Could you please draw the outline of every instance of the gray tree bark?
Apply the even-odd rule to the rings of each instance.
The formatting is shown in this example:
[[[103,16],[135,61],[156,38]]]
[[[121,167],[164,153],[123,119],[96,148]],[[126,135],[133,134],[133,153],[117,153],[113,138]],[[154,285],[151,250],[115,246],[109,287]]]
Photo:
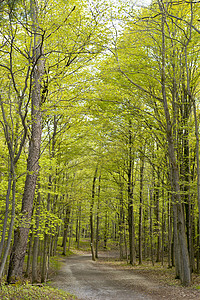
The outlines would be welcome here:
[[[134,220],[133,201],[133,164],[134,166],[133,157],[133,145],[131,127],[132,127],[131,120],[129,120],[129,124],[128,141],[128,148],[129,146],[128,153],[128,216],[129,236],[129,242],[130,260],[130,264],[133,265],[136,263],[135,244],[135,231]]]
[[[99,215],[100,207],[100,199],[101,183],[101,175],[99,175],[98,189],[98,193],[97,197],[98,195],[97,211],[96,226],[96,241],[95,254],[95,258],[98,258],[98,252],[99,236],[99,225],[100,219]]]
[[[175,203],[174,202],[175,210],[177,213],[177,224],[174,223],[174,226],[177,226],[178,240],[178,244],[176,250],[180,251],[180,259],[181,265],[180,274],[180,278],[183,285],[188,286],[191,284],[191,277],[189,256],[187,246],[187,242],[185,230],[185,223],[181,195],[179,181],[180,183],[179,172],[178,167],[176,159],[174,143],[173,136],[171,120],[168,105],[166,91],[165,58],[165,13],[164,6],[163,2],[158,0],[158,2],[162,16],[162,25],[161,29],[162,35],[162,57],[161,78],[163,103],[163,105],[165,115],[166,125],[166,131],[168,144],[168,148],[170,164],[172,183],[172,189],[174,193]]]
[[[92,260],[95,261],[95,257],[94,244],[94,235],[93,218],[93,210],[94,206],[95,190],[95,184],[97,177],[98,166],[97,164],[95,171],[93,179],[92,190],[92,194],[90,208],[90,236],[91,234],[90,239],[90,244],[91,248]]]
[[[42,56],[42,46],[41,35],[38,34],[37,13],[37,6],[36,2],[32,3],[31,12],[32,16],[33,28],[33,37],[34,41],[33,50],[33,62],[32,77],[31,88],[32,92],[31,103],[31,116],[32,120],[31,129],[31,138],[29,142],[29,151],[27,165],[27,172],[22,202],[20,226],[15,229],[14,234],[14,241],[11,253],[8,273],[7,280],[9,283],[21,277],[23,272],[23,265],[26,252],[27,243],[31,220],[33,203],[37,178],[39,170],[39,164],[40,150],[42,126],[41,121],[41,87],[42,77],[44,73],[44,64]]]
[[[142,234],[143,222],[143,186],[144,168],[144,156],[141,152],[140,161],[140,198],[139,215],[139,235],[138,239],[139,249],[139,264],[142,264],[142,244],[143,238]]]
[[[63,243],[62,241],[63,247],[63,253],[61,254],[66,255],[66,247],[68,232],[70,217],[70,207],[71,206],[67,205],[65,213],[64,227],[63,236]]]
[[[39,231],[38,233],[39,227],[40,209],[40,198],[41,198],[39,190],[39,183],[38,186],[38,191],[37,200],[36,217],[36,233],[34,237],[33,246],[32,266],[32,283],[38,282],[38,274],[37,269],[38,265],[38,261],[39,243],[39,235],[38,237]]]

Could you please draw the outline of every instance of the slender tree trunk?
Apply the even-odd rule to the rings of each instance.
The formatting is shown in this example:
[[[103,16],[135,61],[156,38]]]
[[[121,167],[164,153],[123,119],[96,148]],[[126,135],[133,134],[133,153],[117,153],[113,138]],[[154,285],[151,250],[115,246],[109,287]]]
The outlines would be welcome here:
[[[199,275],[200,271],[200,246],[199,248],[200,242],[200,238],[199,223],[199,217],[197,220],[198,225],[197,226],[197,256],[196,254],[197,258],[197,272]]]
[[[79,221],[79,213],[77,210],[76,215],[76,237],[75,241],[78,245],[78,237],[79,239],[78,235]]]
[[[56,254],[57,249],[58,239],[60,231],[60,226],[57,225],[57,227],[54,243],[53,252],[53,256],[57,255]]]
[[[47,268],[48,262],[48,253],[49,239],[49,235],[47,234],[45,234],[44,237],[43,250],[42,261],[41,278],[41,283],[45,283],[47,278],[47,274],[48,266]]]
[[[186,228],[187,242],[190,260],[191,272],[192,270],[193,253],[192,248],[192,233],[191,220],[192,216],[191,211],[191,200],[190,181],[191,177],[190,170],[190,157],[189,142],[188,121],[190,114],[191,109],[190,108],[190,98],[188,101],[188,96],[186,91],[185,90],[185,85],[183,82],[183,87],[184,91],[182,99],[182,124],[183,122],[182,129],[182,157],[183,155],[182,162],[182,175],[181,173],[183,180],[184,202],[185,220]]]
[[[178,228],[177,223],[178,225],[178,219],[177,214],[178,214],[177,210],[177,206],[174,202],[174,199],[173,201],[173,211],[174,229],[174,239],[173,243],[175,263],[176,279],[180,279],[181,275],[181,258],[180,247],[178,235]]]
[[[120,206],[119,209],[120,209],[119,216],[119,239],[120,255],[120,260],[124,259],[123,258],[123,239],[124,223],[124,216],[123,199],[123,185],[120,181],[120,185],[119,206]],[[120,179],[121,181],[121,176]]]
[[[68,252],[70,250],[72,237],[73,233],[73,209],[71,214],[70,229],[69,239],[68,246]]]
[[[165,238],[165,224],[166,226],[165,221],[165,206],[164,191],[164,186],[162,189],[162,240],[161,255],[161,261],[163,266],[164,264],[164,254]]]
[[[98,197],[97,212],[96,227],[96,243],[95,254],[95,258],[98,258],[98,251],[99,235],[99,223],[100,219],[99,215],[100,209],[100,196],[101,184],[100,186],[101,180],[101,175],[99,176],[98,189]]]
[[[105,214],[105,218],[104,229],[104,249],[107,249],[107,245],[108,233],[108,213],[106,210]],[[107,202],[106,200],[106,204],[107,206]]]
[[[190,9],[191,13],[190,16],[189,31],[187,39],[184,46],[185,54],[185,67],[187,83],[187,89],[185,97],[186,102],[184,120],[187,126],[187,121],[190,115],[192,106],[193,106],[194,117],[195,121],[196,148],[197,170],[197,195],[198,201],[199,217],[200,215],[200,186],[199,163],[199,139],[198,124],[196,114],[196,107],[194,98],[191,91],[191,80],[190,71],[191,67],[189,62],[188,64],[188,46],[192,38],[192,26],[194,18],[193,17],[193,1],[190,1],[189,6],[190,4]],[[188,192],[188,198],[186,204],[186,220],[188,224],[187,229],[188,242],[189,252],[190,258],[191,270],[193,270],[194,259],[193,252],[193,244],[192,246],[193,239],[192,232],[193,234],[192,225],[191,200],[191,196]],[[189,173],[190,169],[189,162],[189,146],[188,125],[185,129],[184,135],[186,137],[184,141],[185,161],[186,170],[185,175],[186,179],[188,178],[188,186],[185,187],[187,192],[190,188],[190,177]],[[199,225],[200,228],[200,222]]]
[[[34,283],[38,281],[38,274],[37,270],[38,262],[39,242],[39,235],[38,237],[39,232],[39,228],[40,212],[40,205],[41,197],[39,189],[40,188],[40,184],[38,182],[38,192],[37,196],[36,211],[36,232],[34,236],[33,247],[32,267],[32,283]]]
[[[194,243],[195,239],[195,231],[194,216],[194,208],[192,204],[191,207],[191,239],[190,243],[191,251],[191,268],[193,272],[195,269],[195,253],[194,249],[195,241]]]
[[[71,207],[67,206],[65,214],[64,228],[63,237],[63,243],[62,241],[63,247],[63,253],[61,254],[66,255],[66,246],[67,240],[68,230],[70,218],[70,208]]]
[[[24,132],[22,140],[21,140],[18,152],[17,152],[15,156],[15,151],[16,145],[14,140],[13,142],[13,128],[11,134],[9,131],[10,126],[9,125],[7,121],[6,114],[5,112],[3,103],[0,94],[0,103],[3,119],[4,124],[3,128],[6,141],[9,153],[10,160],[9,162],[10,166],[8,182],[8,185],[6,197],[6,207],[3,226],[2,233],[2,235],[0,245],[0,257],[1,259],[3,248],[4,247],[5,247],[5,251],[1,262],[0,269],[0,279],[2,276],[3,272],[7,259],[10,247],[13,230],[14,225],[15,213],[15,190],[16,184],[15,171],[15,167],[19,158],[21,154],[22,148],[25,142],[26,134],[26,129]],[[9,228],[8,233],[8,237],[6,246],[4,245],[5,243],[5,239],[8,219],[9,207],[10,195],[12,189],[12,202],[11,219]],[[20,107],[19,109],[20,113],[21,113]]]
[[[0,269],[0,278],[1,278],[6,264],[7,258],[9,253],[10,247],[13,231],[15,216],[15,196],[16,190],[15,192],[16,186],[16,182],[15,177],[12,184],[12,202],[11,219],[8,233],[8,237],[6,246],[3,257],[1,262]]]
[[[171,268],[172,266],[172,225],[171,208],[171,203],[170,198],[168,193],[168,268]]]
[[[128,158],[129,162],[128,171],[128,215],[129,235],[129,242],[130,260],[130,264],[133,265],[135,264],[136,257],[135,252],[135,233],[134,220],[133,201],[133,153],[132,146],[133,148],[132,141],[132,135],[131,126],[132,128],[131,120],[129,120],[129,138],[128,143],[129,149]]]
[[[198,231],[200,234],[200,171],[199,154],[199,127],[197,115],[196,108],[196,103],[194,99],[193,101],[193,110],[195,122],[195,126],[196,144],[196,152],[197,170],[197,192],[198,210]],[[198,254],[200,251],[200,238],[198,238]],[[199,260],[197,259],[198,264],[197,265],[198,273],[199,271]],[[198,256],[199,258],[199,253]]]
[[[143,219],[143,184],[144,166],[144,156],[145,155],[141,154],[140,163],[140,198],[139,215],[139,235],[138,239],[139,247],[139,264],[142,264],[142,242],[143,240],[142,233],[143,223],[142,225]]]
[[[158,177],[157,182],[155,188],[155,206],[156,222],[155,227],[157,238],[157,246],[156,253],[157,251],[156,258],[156,262],[160,262],[161,243],[160,226],[160,188],[159,183],[160,179],[159,170],[158,171]]]
[[[4,104],[0,94],[0,105],[2,114],[3,122],[2,122],[4,134],[8,149],[9,155],[9,165],[10,169],[9,172],[8,185],[6,197],[6,205],[4,219],[1,239],[0,246],[0,259],[2,255],[3,247],[5,247],[5,250],[3,258],[1,262],[0,271],[0,278],[1,278],[5,265],[10,247],[13,230],[14,225],[15,211],[15,189],[16,185],[15,170],[16,165],[21,155],[22,150],[26,139],[27,129],[25,122],[25,116],[22,115],[21,106],[20,104],[23,97],[23,95],[19,102],[18,111],[21,118],[22,123],[24,131],[20,142],[18,146],[18,138],[16,139],[13,137],[15,136],[14,131],[12,126],[11,129],[6,117],[6,113],[4,109]],[[11,220],[8,233],[7,246],[4,245],[8,219],[10,195],[12,189],[12,207]],[[12,58],[10,61],[10,69],[11,71],[13,66],[12,63]],[[19,125],[17,119],[16,129],[17,133]],[[12,108],[9,115],[12,120]],[[11,42],[11,48],[14,46]],[[29,74],[29,70],[28,72],[27,76]],[[18,135],[16,132],[16,136]]]
[[[125,248],[126,260],[128,264],[129,259],[128,255],[128,251],[127,238],[126,230],[126,226],[124,226],[124,240]]]
[[[0,257],[2,256],[3,248],[5,240],[7,225],[8,219],[9,207],[9,203],[10,195],[12,188],[12,182],[13,178],[11,170],[9,173],[8,185],[6,197],[6,207],[5,211],[3,227],[2,232],[0,246]]]
[[[31,262],[32,247],[33,233],[31,232],[29,236],[28,249],[27,261],[27,265],[25,275],[25,277],[28,277],[30,272]]]
[[[81,222],[81,204],[79,204],[77,215],[77,219],[76,230],[76,239],[77,247],[79,250],[80,246],[80,238]]]
[[[91,234],[90,239],[90,244],[91,248],[92,260],[95,261],[94,243],[94,236],[93,219],[93,210],[94,206],[95,190],[95,184],[97,176],[98,166],[97,166],[95,170],[95,173],[93,178],[92,193],[90,208],[90,236]]]
[[[151,258],[152,264],[154,267],[154,249],[153,234],[153,228],[152,213],[153,198],[152,193],[154,192],[150,190],[150,219],[149,217],[150,226],[149,224],[150,230],[150,236],[151,252]]]
[[[43,256],[43,260],[41,274],[41,283],[46,282],[48,271],[48,263],[49,257],[48,253],[49,253],[50,240],[50,236],[51,236],[50,232],[46,233],[46,231],[49,227],[49,221],[47,218],[45,226],[46,230],[45,230],[44,235],[44,241]],[[51,211],[50,210],[50,206],[51,196],[50,192],[52,185],[52,177],[53,176],[49,175],[49,179],[48,186],[49,192],[47,198],[47,212]]]
[[[147,226],[148,214],[148,210],[146,209],[143,214],[143,229],[142,227],[143,231],[142,235],[143,237],[143,257],[145,261],[148,254],[148,236],[147,232],[148,228]]]
[[[32,267],[32,283],[34,283],[38,282],[38,274],[37,270],[38,264],[38,258],[39,242],[39,238],[37,234],[34,238],[33,249]]]

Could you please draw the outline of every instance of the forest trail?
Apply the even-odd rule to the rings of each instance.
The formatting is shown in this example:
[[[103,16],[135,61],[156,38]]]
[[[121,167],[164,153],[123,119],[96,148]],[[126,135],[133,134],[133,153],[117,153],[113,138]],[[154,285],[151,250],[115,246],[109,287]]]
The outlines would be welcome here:
[[[83,254],[85,255],[74,255],[65,259],[62,267],[53,279],[52,285],[55,287],[76,295],[80,300],[127,300],[131,299],[136,300],[158,300],[162,299],[171,300],[180,300],[185,299],[189,300],[194,299],[200,299],[200,295],[197,291],[193,292],[191,290],[178,287],[173,287],[162,285],[145,276],[139,275],[133,270],[116,269],[103,263],[95,262],[91,261],[91,255]]]

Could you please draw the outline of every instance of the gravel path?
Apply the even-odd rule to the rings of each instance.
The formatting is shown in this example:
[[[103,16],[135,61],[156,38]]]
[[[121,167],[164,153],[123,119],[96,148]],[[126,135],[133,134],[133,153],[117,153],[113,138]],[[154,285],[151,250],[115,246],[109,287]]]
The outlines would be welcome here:
[[[127,300],[131,299],[138,300],[162,300],[160,299],[172,300],[187,299],[185,300],[196,299],[200,299],[200,294],[192,294],[190,291],[186,294],[184,289],[173,287],[167,287],[155,282],[148,278],[134,273],[134,270],[118,270],[112,267],[92,261],[90,255],[74,255],[65,259],[63,266],[53,280],[52,286],[59,288],[75,295],[80,299],[85,300]]]

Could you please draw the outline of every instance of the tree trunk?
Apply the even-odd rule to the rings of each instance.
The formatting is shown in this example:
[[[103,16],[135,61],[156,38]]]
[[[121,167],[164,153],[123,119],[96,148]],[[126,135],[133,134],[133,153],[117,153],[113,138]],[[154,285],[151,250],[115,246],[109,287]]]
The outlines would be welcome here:
[[[150,216],[149,220],[150,224],[149,223],[150,231],[150,236],[151,252],[151,260],[153,267],[154,265],[154,249],[153,234],[153,225],[152,216],[153,218],[152,213],[153,198],[152,193],[154,192],[150,190]]]
[[[79,204],[79,206],[77,214],[77,218],[76,231],[76,235],[77,249],[81,248],[80,247],[80,235],[81,231],[80,233],[81,229],[81,204]]]
[[[33,250],[32,267],[32,283],[34,283],[38,282],[38,276],[37,269],[38,263],[37,265],[38,260],[38,256],[39,244],[39,238],[37,235],[34,237]]]
[[[126,226],[124,226],[124,239],[125,249],[127,264],[129,259],[128,256],[128,251],[127,238],[126,230]]]
[[[15,215],[15,196],[16,190],[15,192],[16,184],[15,171],[15,167],[20,156],[22,151],[22,148],[25,142],[26,134],[27,133],[26,126],[24,126],[24,132],[23,137],[20,143],[19,149],[18,150],[16,154],[16,151],[17,147],[16,143],[18,143],[12,138],[14,138],[13,127],[11,134],[9,131],[10,126],[9,125],[7,121],[6,114],[4,109],[4,105],[0,94],[0,103],[2,114],[3,120],[2,124],[3,124],[4,135],[5,137],[8,149],[10,161],[9,162],[10,168],[9,172],[8,185],[6,197],[6,204],[4,220],[1,239],[0,246],[0,257],[1,259],[3,248],[4,247],[5,247],[5,251],[1,262],[0,271],[0,279],[2,276],[3,272],[7,259],[10,248],[10,247],[13,231]],[[8,237],[6,246],[4,245],[5,241],[7,224],[8,220],[9,208],[10,195],[12,189],[12,202],[11,219],[9,228],[8,233]],[[21,115],[21,110],[19,107],[19,111]]]
[[[120,181],[120,192],[119,199],[120,197],[119,202],[119,211],[120,209],[119,214],[119,239],[120,255],[120,260],[124,259],[123,258],[123,240],[124,224],[124,216],[123,199],[123,185]],[[121,177],[120,175],[120,179],[121,181]]]
[[[27,260],[27,264],[26,268],[25,277],[28,277],[30,272],[31,262],[31,257],[32,247],[33,233],[31,232],[29,236],[28,251]],[[32,231],[32,228],[31,229]]]
[[[62,241],[63,249],[63,253],[61,254],[66,255],[66,246],[67,240],[68,230],[70,218],[70,208],[67,204],[67,206],[65,214],[64,228],[63,237],[63,243]]]
[[[70,249],[71,243],[73,232],[73,209],[71,214],[70,229],[69,239],[68,246],[68,252]]]
[[[104,231],[104,249],[107,249],[107,245],[108,233],[108,213],[106,210],[105,216]],[[107,202],[106,200],[106,204],[107,206]]]
[[[15,170],[16,165],[21,155],[22,150],[26,139],[27,131],[27,127],[25,123],[26,116],[27,110],[23,116],[22,112],[22,108],[21,104],[24,96],[23,94],[19,97],[18,108],[17,112],[20,116],[23,127],[23,133],[21,136],[21,141],[20,139],[18,131],[19,126],[18,121],[18,117],[16,124],[16,133],[14,133],[13,122],[11,127],[7,120],[6,113],[4,109],[4,104],[0,94],[0,104],[2,115],[2,119],[1,123],[3,127],[4,134],[9,154],[9,168],[10,168],[9,172],[8,185],[6,197],[6,205],[3,226],[1,239],[0,246],[0,259],[2,256],[3,247],[5,250],[1,263],[0,270],[0,279],[2,276],[3,272],[7,259],[10,247],[13,231],[15,215],[15,193],[16,193],[15,189],[16,185]],[[4,245],[5,241],[9,210],[9,202],[11,190],[12,190],[12,200],[11,219],[9,228],[8,233],[8,237],[6,246]],[[15,79],[13,72],[13,61],[14,60],[10,59],[10,69],[12,80],[14,84],[16,92]],[[10,105],[10,111],[9,116],[12,120],[12,109]],[[29,70],[27,71],[27,81],[29,77]],[[11,42],[11,50],[13,46],[13,42]],[[24,87],[24,92],[25,94],[26,87]],[[10,54],[12,58],[12,56],[12,49]],[[18,97],[19,95],[17,91]]]
[[[99,218],[100,204],[100,196],[101,184],[100,186],[101,180],[101,174],[99,177],[98,193],[98,197],[97,212],[96,227],[96,243],[95,254],[95,258],[98,258],[98,251],[99,235],[99,224],[100,216]]]
[[[180,251],[181,269],[180,278],[181,276],[181,281],[183,285],[188,286],[191,284],[191,278],[189,257],[188,252],[187,245],[187,241],[185,231],[185,223],[183,210],[182,206],[182,202],[179,181],[180,183],[179,172],[175,154],[174,143],[172,129],[171,120],[167,100],[165,85],[165,11],[161,3],[159,2],[162,15],[162,70],[161,79],[162,87],[163,105],[165,116],[166,123],[167,127],[166,129],[168,145],[168,149],[170,162],[170,166],[172,177],[172,189],[174,192],[175,201],[174,205],[177,212],[178,223],[173,225],[177,226],[178,240],[178,244]]]
[[[1,279],[4,270],[7,259],[9,253],[10,247],[12,236],[14,224],[15,216],[15,196],[16,190],[15,192],[16,186],[16,182],[15,177],[12,184],[12,202],[11,219],[8,234],[7,244],[5,250],[1,263],[0,270],[0,277]]]
[[[60,231],[60,226],[57,225],[57,228],[54,242],[53,253],[52,255],[55,256],[56,254],[57,249],[58,239]]]
[[[36,3],[32,3],[32,7],[33,35],[34,40],[33,57],[33,65],[32,82],[31,86],[32,90],[32,95],[31,116],[32,120],[31,129],[31,138],[29,142],[29,151],[27,165],[27,172],[22,202],[20,226],[14,230],[14,241],[10,257],[10,261],[8,274],[7,281],[10,282],[14,281],[22,276],[23,266],[26,250],[29,231],[32,214],[32,210],[36,184],[39,168],[40,147],[41,141],[42,124],[41,123],[41,84],[42,76],[44,73],[44,69],[42,57],[42,48],[41,35],[38,35],[37,20],[37,10]]]
[[[164,254],[165,238],[165,230],[166,232],[165,227],[166,227],[165,224],[166,226],[165,221],[165,203],[164,199],[165,201],[164,194],[164,186],[162,189],[162,228],[161,226],[162,230],[162,242],[161,253],[161,257],[162,267],[164,264]],[[164,182],[164,177],[163,180]]]
[[[9,203],[10,195],[12,188],[12,184],[13,178],[12,171],[10,171],[9,174],[8,185],[6,197],[6,207],[4,217],[3,229],[2,230],[0,246],[0,257],[2,256],[3,248],[5,240],[6,235],[6,231],[8,219],[9,207]]]
[[[156,261],[156,262],[160,262],[161,243],[160,226],[160,193],[159,179],[160,181],[159,169],[158,171],[158,175],[157,182],[155,188],[155,213],[156,217],[155,228],[157,238]]]
[[[172,222],[171,209],[171,205],[170,196],[168,193],[168,268],[171,268],[172,266]]]
[[[34,283],[38,281],[38,274],[37,269],[39,245],[39,235],[38,237],[39,231],[38,233],[39,229],[40,209],[40,199],[41,197],[39,189],[40,186],[38,182],[38,191],[36,207],[36,232],[34,236],[33,247],[32,267],[32,283]]]
[[[199,234],[200,236],[199,225],[199,219],[198,217],[197,224],[198,222],[197,231],[197,255],[196,253],[197,259],[197,272],[199,275],[200,271],[200,246],[199,248],[200,243],[200,239]]]
[[[199,154],[199,127],[197,115],[196,108],[196,104],[194,99],[193,101],[193,110],[195,122],[195,126],[196,144],[196,152],[197,170],[197,192],[198,210],[198,231],[200,234],[200,171]],[[198,256],[199,258],[200,248],[200,238],[198,238]],[[198,259],[197,260],[197,267],[199,273],[199,264],[200,266]]]
[[[133,265],[134,265],[136,260],[135,247],[135,233],[134,220],[133,201],[133,155],[132,146],[133,148],[132,141],[132,135],[131,126],[132,128],[131,120],[129,120],[129,133],[128,148],[129,146],[128,152],[129,150],[128,157],[128,203],[128,215],[129,235],[129,242],[130,260],[130,264]]]
[[[48,269],[47,264],[48,266],[48,253],[49,239],[49,235],[45,233],[44,237],[43,250],[42,261],[41,278],[41,283],[45,283],[47,278],[47,273]]]
[[[92,193],[90,208],[90,235],[91,233],[90,240],[91,252],[92,256],[92,260],[95,261],[94,243],[94,236],[93,219],[93,209],[94,205],[95,191],[95,182],[97,177],[98,165],[95,170],[95,173],[93,178]]]
[[[143,241],[142,233],[143,211],[143,184],[144,166],[144,156],[145,155],[141,154],[140,161],[140,198],[139,215],[139,235],[138,239],[139,247],[139,264],[142,264],[142,239]]]
[[[41,283],[46,282],[48,271],[49,254],[50,238],[51,236],[50,229],[48,233],[47,231],[49,227],[49,221],[47,218],[45,226],[46,229],[44,233],[44,244],[43,255],[43,259],[41,275]],[[46,209],[48,213],[50,210],[50,206],[51,196],[50,192],[52,185],[52,177],[53,176],[49,175],[49,179],[48,186],[49,192],[47,198],[47,207]]]

